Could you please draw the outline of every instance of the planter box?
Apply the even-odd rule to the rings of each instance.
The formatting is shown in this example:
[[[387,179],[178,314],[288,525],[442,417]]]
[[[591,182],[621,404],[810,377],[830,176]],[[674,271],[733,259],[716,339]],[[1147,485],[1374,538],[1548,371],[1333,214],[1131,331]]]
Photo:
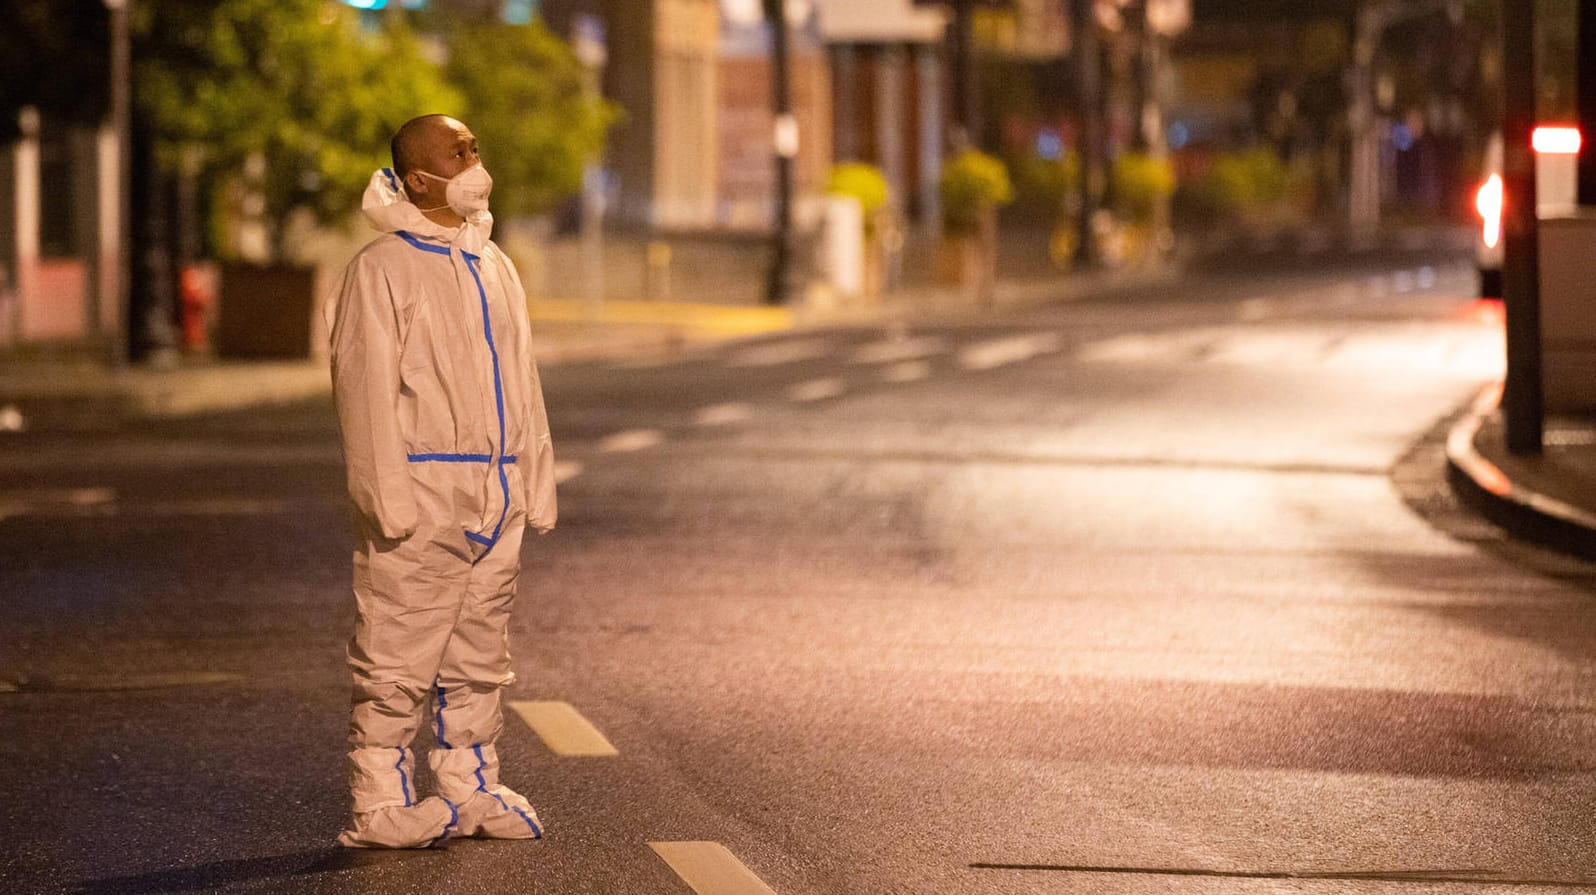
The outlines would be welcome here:
[[[218,357],[243,358],[303,359],[312,357],[312,338],[315,303],[315,268],[286,265],[267,266],[228,262],[220,265],[216,323],[212,336],[212,344]]]

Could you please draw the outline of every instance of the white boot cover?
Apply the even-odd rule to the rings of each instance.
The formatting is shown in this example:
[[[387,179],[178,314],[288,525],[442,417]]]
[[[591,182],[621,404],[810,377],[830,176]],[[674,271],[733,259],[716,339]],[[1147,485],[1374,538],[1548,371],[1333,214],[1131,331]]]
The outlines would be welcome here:
[[[459,816],[454,805],[440,797],[430,797],[412,806],[391,806],[368,812],[354,814],[349,828],[340,833],[337,841],[341,846],[364,848],[424,848],[442,844],[452,834]]]
[[[396,747],[356,748],[349,753],[353,816],[350,827],[338,836],[339,844],[350,847],[410,848],[427,847],[441,842],[454,832],[458,819],[456,807],[449,799],[433,797],[418,801],[415,796],[413,755],[410,750]]]
[[[498,761],[493,744],[479,744],[466,748],[435,748],[429,755],[429,763],[437,782],[440,794],[458,807],[458,836],[503,839],[542,839],[544,827],[526,798],[498,782]]]

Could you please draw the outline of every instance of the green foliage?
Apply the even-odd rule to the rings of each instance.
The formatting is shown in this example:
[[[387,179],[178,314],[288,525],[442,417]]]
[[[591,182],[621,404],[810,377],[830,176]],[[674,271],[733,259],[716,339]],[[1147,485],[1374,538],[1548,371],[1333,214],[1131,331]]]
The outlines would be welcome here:
[[[446,70],[450,83],[462,91],[466,102],[459,115],[478,137],[485,164],[496,180],[492,206],[499,215],[530,215],[545,212],[580,189],[583,167],[601,156],[608,128],[618,119],[619,109],[587,89],[585,69],[569,47],[540,24],[522,25],[474,23],[449,32],[450,61]]]
[[[978,228],[981,218],[995,209],[1012,201],[1013,187],[1006,168],[1000,159],[977,150],[971,149],[958,154],[944,166],[939,185],[945,228],[950,232],[971,232]]]
[[[875,214],[886,207],[890,199],[889,186],[881,171],[873,165],[856,162],[848,162],[834,165],[828,174],[825,192],[829,194],[847,196],[857,199],[867,221]]]
[[[265,175],[250,185],[266,198],[265,215],[279,239],[290,210],[309,207],[322,222],[335,221],[355,209],[371,172],[388,163],[387,140],[398,126],[415,115],[453,109],[460,100],[422,55],[415,39],[401,30],[361,32],[352,9],[333,0],[223,0],[203,5],[174,0],[152,0],[134,6],[140,110],[153,126],[164,159],[173,166],[199,146],[200,176],[215,185],[239,174],[254,156],[265,160]]]
[[[1115,203],[1123,216],[1132,222],[1145,224],[1151,222],[1158,204],[1173,195],[1176,185],[1174,169],[1170,161],[1156,159],[1145,153],[1127,152],[1115,159],[1110,175]]]

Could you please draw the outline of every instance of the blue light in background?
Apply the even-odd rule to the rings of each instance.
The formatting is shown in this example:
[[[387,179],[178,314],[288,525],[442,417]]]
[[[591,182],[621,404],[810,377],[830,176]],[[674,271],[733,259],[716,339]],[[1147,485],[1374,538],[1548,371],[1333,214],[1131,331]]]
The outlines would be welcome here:
[[[531,23],[537,15],[539,4],[538,0],[505,0],[503,8],[503,21],[508,24],[522,25]]]
[[[379,10],[387,8],[389,0],[343,0],[347,5],[364,10]],[[427,5],[428,0],[400,0],[400,5],[406,9],[421,9]]]
[[[1168,146],[1172,149],[1180,149],[1186,146],[1190,141],[1190,131],[1184,123],[1174,122],[1168,127],[1167,138]]]
[[[1043,130],[1037,135],[1036,150],[1039,157],[1046,160],[1053,161],[1059,160],[1063,153],[1063,142],[1057,131],[1051,130]]]
[[[1411,130],[1404,124],[1396,124],[1391,129],[1391,140],[1396,149],[1400,152],[1406,152],[1412,148],[1415,141]]]

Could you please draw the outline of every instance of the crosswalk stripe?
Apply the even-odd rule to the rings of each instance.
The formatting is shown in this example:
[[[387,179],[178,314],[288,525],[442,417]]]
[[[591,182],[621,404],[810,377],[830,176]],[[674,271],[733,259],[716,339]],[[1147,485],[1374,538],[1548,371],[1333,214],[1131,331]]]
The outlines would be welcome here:
[[[730,402],[705,406],[695,411],[694,418],[695,423],[702,426],[719,426],[744,421],[753,417],[753,407],[747,403],[737,402]]]
[[[789,390],[788,395],[793,401],[808,402],[819,401],[838,396],[844,393],[846,389],[845,383],[841,380],[836,378],[824,378],[800,383]]]
[[[115,503],[118,493],[112,488],[90,487],[91,488],[33,489],[0,493],[0,519],[24,515],[75,515],[91,509],[102,510]]]
[[[724,846],[715,842],[652,842],[648,844],[697,895],[775,895],[774,891],[748,869]]]
[[[855,353],[853,359],[856,364],[880,364],[919,359],[934,355],[945,351],[947,347],[945,340],[934,337],[920,337],[918,338],[891,338],[862,346]]]
[[[927,379],[931,373],[931,365],[923,360],[915,360],[895,364],[883,370],[882,377],[886,382],[904,383]]]
[[[599,444],[599,450],[608,453],[623,453],[639,451],[659,444],[664,441],[664,434],[658,430],[647,429],[621,431],[602,439]]]
[[[569,703],[558,701],[518,701],[509,703],[510,708],[541,738],[549,749],[557,755],[583,757],[604,757],[618,755],[618,750],[584,717]]]
[[[994,339],[968,345],[959,352],[959,363],[966,369],[978,371],[991,369],[1027,360],[1058,348],[1061,338],[1055,333],[1042,332]]]
[[[726,365],[732,367],[771,367],[818,358],[830,352],[831,346],[829,340],[822,338],[793,339],[745,347],[732,353],[726,360]]]
[[[554,477],[557,484],[562,484],[575,478],[583,472],[584,468],[580,462],[574,461],[556,461],[554,468]]]

